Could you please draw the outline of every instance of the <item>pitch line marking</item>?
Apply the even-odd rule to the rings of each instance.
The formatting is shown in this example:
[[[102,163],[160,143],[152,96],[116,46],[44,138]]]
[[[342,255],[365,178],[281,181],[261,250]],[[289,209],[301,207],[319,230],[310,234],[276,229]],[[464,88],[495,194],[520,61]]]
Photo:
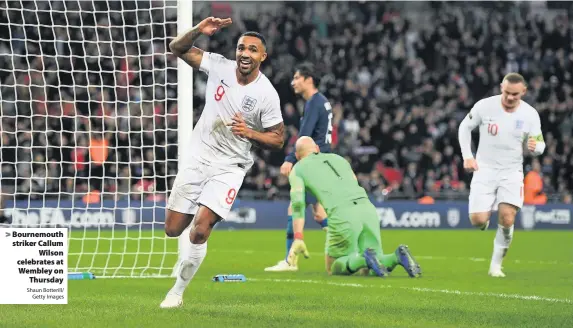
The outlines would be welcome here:
[[[391,285],[368,285],[357,283],[346,283],[330,281],[311,280],[279,279],[251,278],[247,281],[290,283],[297,283],[320,284],[344,287],[367,288],[373,287],[384,288],[397,288],[407,290],[420,292],[435,293],[451,294],[467,296],[479,296],[494,297],[508,299],[513,299],[531,301],[536,301],[556,303],[573,304],[573,300],[568,299],[552,298],[534,295],[527,295],[513,294],[489,292],[476,292],[455,290],[414,287],[394,287]]]
[[[491,260],[487,258],[471,257],[456,257],[434,256],[415,255],[416,260],[455,260],[462,261],[483,262]],[[546,261],[524,260],[514,259],[516,260],[508,259],[503,261],[518,264],[526,264],[549,265],[573,265],[573,262]],[[219,250],[215,249],[210,252],[240,253],[249,254],[265,254],[276,253],[278,252],[255,250]],[[316,252],[310,252],[310,256],[324,256],[324,253]]]

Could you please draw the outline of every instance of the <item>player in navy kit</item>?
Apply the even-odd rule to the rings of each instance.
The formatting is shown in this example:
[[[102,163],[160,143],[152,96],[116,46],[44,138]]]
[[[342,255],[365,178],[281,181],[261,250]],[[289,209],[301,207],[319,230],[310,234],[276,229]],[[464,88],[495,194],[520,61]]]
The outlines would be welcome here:
[[[301,119],[298,137],[306,136],[311,137],[320,149],[321,153],[327,153],[331,152],[332,131],[332,119],[333,115],[331,105],[328,100],[318,89],[319,79],[317,74],[313,65],[309,63],[304,63],[296,67],[295,73],[291,84],[295,93],[306,100],[303,115]],[[292,220],[292,210],[289,204],[288,214],[286,252],[285,258],[272,267],[267,267],[265,271],[273,272],[298,271],[297,263],[288,263],[286,257],[294,240]],[[327,227],[327,222],[326,213],[323,208],[313,195],[307,195],[306,200],[307,205],[311,205],[314,218],[325,230]],[[280,173],[288,177],[296,160],[294,151],[286,156],[285,161],[280,169]]]

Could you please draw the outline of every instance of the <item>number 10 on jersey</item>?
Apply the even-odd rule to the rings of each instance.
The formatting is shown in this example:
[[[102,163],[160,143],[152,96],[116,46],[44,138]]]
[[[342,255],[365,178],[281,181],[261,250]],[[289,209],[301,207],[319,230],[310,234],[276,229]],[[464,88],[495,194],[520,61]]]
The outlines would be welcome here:
[[[488,134],[493,135],[491,136],[496,136],[498,133],[498,124],[493,123],[489,123],[488,126]]]

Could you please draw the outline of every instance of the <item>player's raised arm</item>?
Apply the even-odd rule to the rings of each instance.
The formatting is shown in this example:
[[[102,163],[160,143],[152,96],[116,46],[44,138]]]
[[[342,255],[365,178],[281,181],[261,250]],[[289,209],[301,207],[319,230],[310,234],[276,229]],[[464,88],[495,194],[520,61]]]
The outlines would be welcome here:
[[[462,121],[459,127],[458,132],[458,138],[464,162],[464,169],[471,171],[476,171],[478,167],[471,150],[471,144],[472,140],[471,135],[472,131],[481,124],[481,117],[479,113],[478,106],[479,102],[474,106],[470,112]]]
[[[170,42],[169,47],[173,54],[182,59],[193,68],[199,69],[203,56],[204,51],[203,50],[193,46],[198,37],[203,34],[208,36],[212,35],[221,29],[231,24],[232,22],[231,18],[221,19],[220,18],[208,17],[186,32],[178,36]]]
[[[528,135],[528,143],[527,143],[529,151],[535,156],[541,155],[545,149],[545,144],[541,128],[541,124],[539,115],[540,114],[536,113],[533,125],[531,130]]]

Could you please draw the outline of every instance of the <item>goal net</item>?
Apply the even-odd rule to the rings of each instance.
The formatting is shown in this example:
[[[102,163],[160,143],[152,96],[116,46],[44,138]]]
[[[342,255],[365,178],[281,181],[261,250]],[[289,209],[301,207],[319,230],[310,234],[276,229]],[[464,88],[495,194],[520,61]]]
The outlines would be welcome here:
[[[69,227],[69,272],[91,272],[100,277],[116,277],[169,276],[177,257],[177,240],[166,238],[164,233],[165,201],[177,171],[178,149],[177,89],[178,85],[177,60],[168,50],[168,43],[177,32],[177,1],[0,1],[0,43],[1,185],[4,216],[13,227]]]

